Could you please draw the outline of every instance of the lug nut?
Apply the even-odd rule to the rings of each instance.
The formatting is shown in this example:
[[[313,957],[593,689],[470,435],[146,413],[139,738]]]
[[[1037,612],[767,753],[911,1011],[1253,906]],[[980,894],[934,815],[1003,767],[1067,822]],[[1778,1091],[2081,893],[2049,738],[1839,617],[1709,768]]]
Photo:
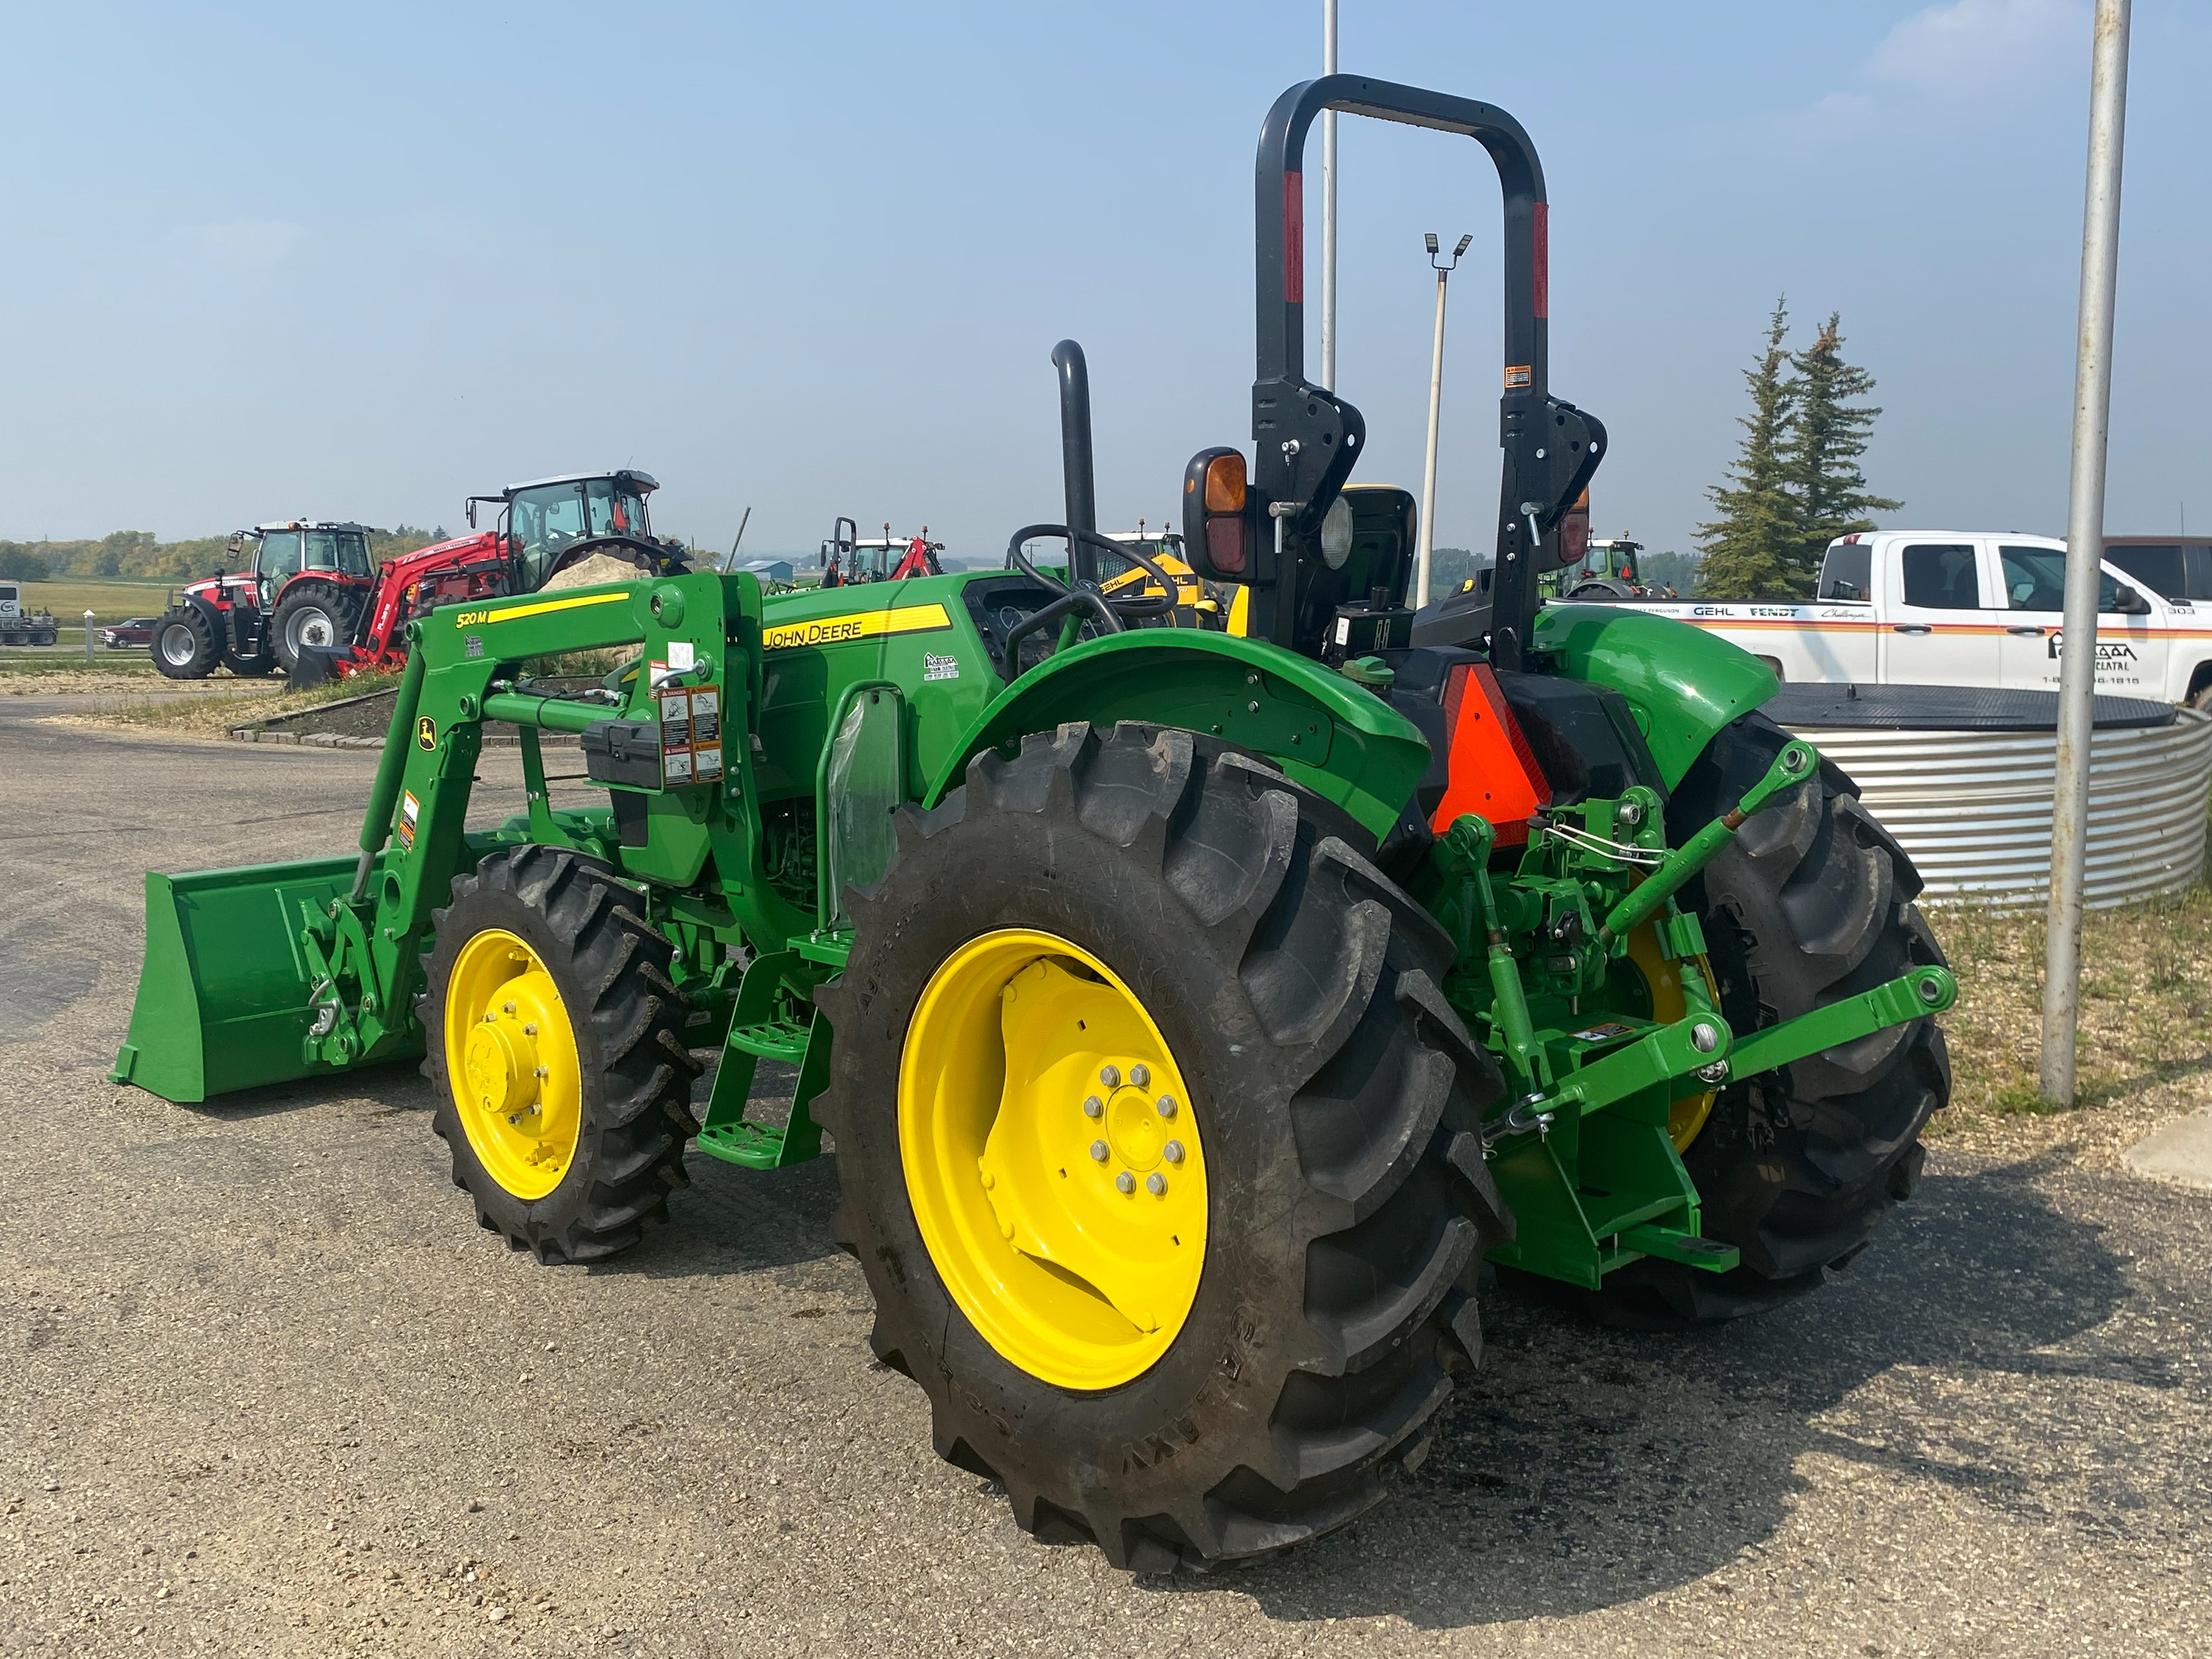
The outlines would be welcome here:
[[[1121,1075],[1117,1066],[1109,1064],[1103,1067],[1099,1074],[1101,1082],[1109,1089],[1119,1086],[1121,1080]]]
[[[1104,1109],[1103,1101],[1096,1095],[1086,1097],[1083,1103],[1083,1109],[1086,1116],[1094,1119],[1101,1117]]]
[[[1125,1194],[1132,1194],[1134,1190],[1135,1182],[1133,1174],[1124,1170],[1116,1176],[1115,1183],[1117,1190]]]
[[[550,1075],[550,1068],[542,1064],[534,1067],[533,1075],[539,1079],[544,1079]]]
[[[1146,1086],[1150,1077],[1148,1067],[1140,1062],[1132,1066],[1129,1073],[1129,1082],[1133,1086],[1140,1088]]]
[[[501,1012],[509,1015],[514,1014],[516,1011],[516,1004],[511,1000],[503,1004]]]
[[[1106,1142],[1103,1140],[1093,1140],[1089,1149],[1091,1157],[1096,1161],[1104,1163],[1109,1156],[1109,1150]]]
[[[1170,1164],[1179,1164],[1185,1156],[1185,1149],[1180,1140],[1171,1139],[1167,1142],[1163,1149],[1163,1156]]]
[[[1161,1095],[1156,1103],[1156,1109],[1160,1117],[1170,1119],[1175,1116],[1178,1107],[1173,1097],[1167,1095]]]
[[[1691,1036],[1693,1048],[1700,1053],[1712,1053],[1719,1044],[1719,1034],[1716,1028],[1709,1023],[1700,1022],[1693,1026]]]
[[[1147,1191],[1154,1196],[1160,1196],[1164,1194],[1167,1189],[1167,1183],[1164,1176],[1156,1171],[1147,1176],[1146,1184]]]
[[[525,1024],[523,1030],[526,1036],[535,1036],[538,1033],[538,1028],[535,1022]]]

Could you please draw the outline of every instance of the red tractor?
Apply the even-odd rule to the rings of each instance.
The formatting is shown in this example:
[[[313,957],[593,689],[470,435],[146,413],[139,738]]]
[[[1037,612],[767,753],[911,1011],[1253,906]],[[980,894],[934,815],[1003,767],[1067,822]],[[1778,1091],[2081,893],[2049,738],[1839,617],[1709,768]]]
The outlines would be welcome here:
[[[204,678],[219,663],[240,675],[259,676],[280,668],[298,684],[396,666],[405,659],[404,623],[440,605],[533,591],[560,570],[596,553],[607,553],[658,574],[670,568],[672,554],[650,535],[645,497],[659,486],[648,474],[625,470],[533,481],[466,503],[472,533],[373,563],[363,526],[297,520],[264,525],[231,538],[233,552],[253,549],[248,568],[191,585],[179,593],[153,631],[152,654],[160,672],[179,680]],[[476,531],[478,502],[497,502],[501,509],[495,528]]]
[[[366,527],[357,524],[289,520],[234,533],[229,544],[233,556],[251,551],[245,568],[189,585],[176,593],[154,628],[150,645],[156,668],[175,679],[203,679],[220,664],[241,676],[258,677],[292,666],[302,634],[326,641],[346,636],[374,579]],[[279,650],[286,625],[293,630],[289,650]]]
[[[926,524],[919,537],[893,538],[889,523],[884,523],[882,538],[858,538],[855,520],[841,515],[835,522],[832,537],[822,543],[820,560],[824,574],[820,585],[826,587],[945,574],[939,556],[945,544],[930,540]]]

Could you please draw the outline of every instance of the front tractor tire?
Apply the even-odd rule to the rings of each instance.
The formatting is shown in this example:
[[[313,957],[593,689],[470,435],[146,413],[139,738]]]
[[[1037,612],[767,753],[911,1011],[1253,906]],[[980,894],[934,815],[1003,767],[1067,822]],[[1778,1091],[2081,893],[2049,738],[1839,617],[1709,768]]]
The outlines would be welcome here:
[[[1724,1088],[1682,1158],[1703,1199],[1703,1232],[1739,1247],[1742,1265],[1719,1275],[1647,1257],[1607,1276],[1595,1304],[1601,1317],[1646,1328],[1711,1323],[1764,1310],[1814,1289],[1863,1249],[1895,1205],[1912,1194],[1925,1158],[1917,1136],[1950,1096],[1951,1072],[1941,1029],[1923,1017]],[[1741,1036],[1944,959],[1913,902],[1922,884],[1907,854],[1861,805],[1849,775],[1826,762],[1818,774],[1754,816],[1680,896],[1701,917],[1722,1012]],[[1726,726],[1686,775],[1668,808],[1670,838],[1675,845],[1735,803],[1772,765],[1790,736],[1764,715],[1752,713]]]
[[[1426,1453],[1428,1423],[1480,1346],[1474,1272],[1510,1227],[1481,1157],[1479,1115],[1501,1092],[1498,1073],[1439,994],[1452,946],[1431,918],[1333,830],[1333,810],[1262,763],[1180,730],[1123,724],[1108,735],[1079,723],[977,757],[942,806],[901,812],[896,858],[875,888],[849,891],[855,943],[842,977],[817,993],[836,1030],[832,1080],[819,1112],[836,1141],[842,1196],[835,1231],[861,1263],[877,1304],[873,1350],[928,1395],[939,1455],[1003,1485],[1018,1525],[1048,1540],[1092,1539],[1115,1565],[1140,1572],[1264,1554],[1342,1526]]]
[[[601,1261],[635,1243],[647,1221],[665,1220],[667,1194],[685,1183],[684,1147],[697,1127],[690,1107],[690,1085],[699,1072],[683,1040],[689,1006],[670,980],[671,945],[638,915],[636,896],[599,864],[565,849],[534,845],[490,856],[453,883],[452,907],[437,913],[423,1015],[428,1052],[422,1068],[438,1094],[434,1131],[449,1144],[454,1182],[473,1196],[480,1224],[548,1264]]]
[[[362,603],[358,592],[334,582],[308,579],[293,581],[278,601],[270,620],[270,641],[276,661],[288,678],[295,677],[301,658],[309,648],[339,648],[353,642]]]
[[[170,608],[154,626],[150,651],[155,666],[164,677],[182,682],[207,678],[221,659],[221,648],[216,629],[204,611],[196,605],[185,605]]]

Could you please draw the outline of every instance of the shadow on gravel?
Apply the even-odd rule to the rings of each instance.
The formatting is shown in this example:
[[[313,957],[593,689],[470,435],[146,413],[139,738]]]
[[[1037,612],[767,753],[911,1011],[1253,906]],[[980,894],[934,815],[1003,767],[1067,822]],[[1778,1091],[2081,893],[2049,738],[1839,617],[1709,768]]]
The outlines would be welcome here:
[[[1389,1504],[1338,1536],[1251,1571],[1173,1580],[1166,1593],[1250,1595],[1271,1616],[1291,1620],[1396,1614],[1429,1629],[1574,1614],[1644,1598],[1707,1577],[1772,1539],[1802,1486],[1796,1460],[1814,1452],[1932,1480],[2006,1510],[2062,1524],[2068,1514],[2043,1502],[2036,1481],[1986,1443],[1987,1411],[1950,1400],[1942,1380],[1991,1371],[2040,1378],[2101,1377],[2154,1388],[2180,1386],[2156,1355],[2048,1352],[2106,1323],[2131,1295],[2120,1260],[2100,1242],[2100,1230],[2059,1214],[2034,1186],[2045,1166],[2030,1162],[1962,1176],[1931,1175],[1857,1265],[1816,1295],[1766,1317],[1684,1337],[1614,1332],[1565,1310],[1494,1298],[1486,1309],[1489,1352],[1440,1419],[1435,1451]],[[1907,1419],[1877,1403],[1856,1415],[1853,1391],[1901,1367],[1888,1386],[1911,1395]]]
[[[834,1155],[778,1171],[760,1171],[733,1166],[695,1149],[685,1158],[691,1185],[671,1196],[668,1224],[649,1229],[640,1245],[591,1272],[610,1275],[635,1274],[658,1279],[712,1277],[846,1257],[830,1237],[830,1218],[837,1203],[838,1183]]]
[[[830,1221],[839,1194],[833,1154],[780,1170],[761,1171],[730,1164],[693,1145],[684,1164],[691,1185],[671,1196],[667,1225],[649,1230],[641,1245],[593,1272],[673,1279],[738,1273],[844,1256],[830,1238]],[[787,1121],[797,1068],[765,1060],[758,1066],[749,1103],[749,1120],[779,1127]],[[699,1078],[693,1094],[695,1115],[704,1118],[714,1080],[711,1068]]]

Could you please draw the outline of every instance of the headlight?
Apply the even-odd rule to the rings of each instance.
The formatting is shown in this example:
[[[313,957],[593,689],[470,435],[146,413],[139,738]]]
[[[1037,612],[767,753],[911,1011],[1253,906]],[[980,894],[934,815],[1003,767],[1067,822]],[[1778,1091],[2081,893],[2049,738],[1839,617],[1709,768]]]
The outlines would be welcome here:
[[[1321,531],[1321,549],[1325,563],[1331,570],[1340,569],[1348,559],[1354,536],[1353,514],[1348,501],[1340,494],[1325,514]]]

